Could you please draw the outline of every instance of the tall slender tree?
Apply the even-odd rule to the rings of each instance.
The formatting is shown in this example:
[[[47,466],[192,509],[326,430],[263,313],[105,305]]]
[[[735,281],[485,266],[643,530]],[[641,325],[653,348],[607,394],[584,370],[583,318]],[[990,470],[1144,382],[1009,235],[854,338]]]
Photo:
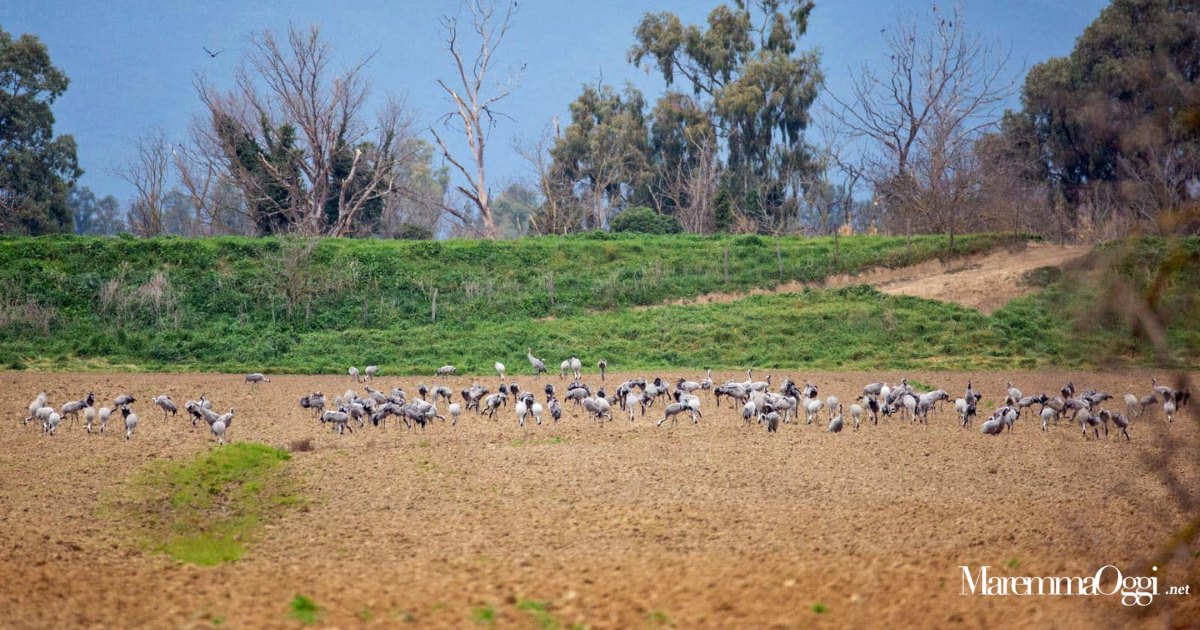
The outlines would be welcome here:
[[[455,187],[469,202],[464,209],[449,203],[442,204],[444,212],[458,220],[460,224],[488,238],[497,238],[498,232],[493,215],[487,171],[487,147],[491,131],[497,119],[504,115],[497,108],[498,103],[510,95],[511,87],[505,84],[488,85],[495,71],[497,52],[510,28],[517,6],[515,1],[506,1],[500,11],[493,0],[462,0],[461,7],[469,13],[469,34],[464,34],[458,16],[446,16],[442,19],[447,49],[454,63],[456,76],[448,81],[439,79],[438,83],[454,105],[454,109],[443,116],[441,122],[449,131],[462,135],[468,147],[466,158],[451,150],[443,134],[434,127],[431,131],[443,155],[462,179]],[[476,217],[482,225],[476,227]]]
[[[1072,209],[1080,209],[1091,222],[1117,221],[1116,233],[1129,221],[1151,226],[1158,215],[1177,209],[1190,197],[1189,188],[1200,174],[1200,130],[1188,121],[1200,120],[1200,10],[1195,3],[1169,0],[1114,0],[1078,39],[1069,56],[1053,58],[1031,68],[1022,90],[1022,106],[1007,130],[1022,135],[1014,140],[1033,146],[1045,180],[1051,182]]]
[[[1006,72],[1008,54],[998,47],[987,43],[967,27],[960,9],[941,14],[935,5],[924,19],[909,18],[888,29],[886,37],[888,63],[866,65],[856,74],[849,96],[832,95],[835,105],[829,109],[851,136],[866,142],[867,176],[894,218],[914,222],[918,229],[948,232],[952,245],[955,234],[963,229],[963,214],[970,206],[970,196],[979,189],[981,176],[974,143],[997,126],[1004,100],[1013,94],[1016,87]]]
[[[731,6],[722,4],[710,12],[706,26],[686,25],[673,13],[647,13],[635,30],[636,42],[627,55],[639,67],[656,67],[670,86],[683,82],[707,109],[719,132],[727,162],[723,183],[742,212],[752,214],[763,230],[771,230],[796,209],[802,186],[802,176],[811,166],[803,133],[810,123],[809,110],[816,98],[821,80],[818,52],[799,50],[814,4],[807,0],[738,0]]]
[[[68,203],[68,191],[82,173],[76,157],[76,145],[72,135],[54,136],[53,127],[55,121],[51,106],[70,84],[67,76],[51,63],[47,47],[36,36],[25,34],[16,40],[0,27],[0,233],[40,234],[52,232],[71,232],[73,219]]]
[[[197,127],[196,145],[225,179],[240,187],[260,233],[291,232],[312,235],[342,236],[367,233],[375,229],[387,197],[398,192],[398,184],[413,155],[411,119],[402,100],[391,98],[372,116],[366,107],[369,83],[363,71],[371,55],[340,71],[332,70],[333,51],[316,26],[305,29],[292,26],[283,42],[270,30],[250,36],[251,51],[237,74],[236,88],[224,94],[202,79],[197,87],[209,114],[208,124]]]

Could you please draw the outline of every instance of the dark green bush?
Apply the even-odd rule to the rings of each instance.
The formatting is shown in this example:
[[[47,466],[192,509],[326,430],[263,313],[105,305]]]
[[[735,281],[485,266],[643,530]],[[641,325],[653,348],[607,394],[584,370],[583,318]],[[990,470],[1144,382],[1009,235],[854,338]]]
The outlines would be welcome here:
[[[404,222],[399,228],[394,236],[395,239],[406,240],[431,240],[434,236],[432,230],[426,227]]]
[[[613,232],[622,233],[661,234],[677,234],[682,232],[682,227],[677,219],[672,216],[659,214],[647,207],[638,206],[630,208],[620,213],[610,221],[610,226]]]

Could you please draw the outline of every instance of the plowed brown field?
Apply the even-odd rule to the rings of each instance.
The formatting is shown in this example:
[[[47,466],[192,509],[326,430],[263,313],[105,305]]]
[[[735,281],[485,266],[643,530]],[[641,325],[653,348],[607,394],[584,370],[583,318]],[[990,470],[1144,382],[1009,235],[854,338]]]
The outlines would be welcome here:
[[[549,601],[549,622],[604,628],[681,627],[1004,627],[1189,626],[1200,620],[1200,595],[1159,597],[1144,611],[1123,608],[1116,597],[988,597],[960,595],[962,566],[990,565],[998,575],[1090,575],[1107,563],[1138,576],[1184,518],[1154,459],[1177,448],[1167,467],[1182,491],[1200,495],[1200,430],[1190,408],[1168,426],[1161,411],[1132,423],[1132,440],[1084,440],[1077,426],[1062,425],[1043,434],[1039,421],[1024,414],[1013,433],[992,437],[961,429],[945,408],[925,427],[894,419],[833,435],[817,424],[791,423],[772,435],[704,396],[704,419],[671,429],[620,417],[600,427],[568,409],[562,423],[518,428],[511,407],[495,422],[467,413],[456,428],[438,422],[422,433],[393,425],[334,436],[295,404],[299,396],[317,388],[331,396],[354,385],[350,378],[282,376],[255,388],[226,375],[1,373],[0,389],[0,627],[297,627],[287,605],[299,593],[321,606],[320,626],[475,627],[491,610],[499,627],[539,627],[538,615],[517,605],[524,600]],[[162,458],[184,458],[216,445],[181,417],[165,422],[148,399],[167,392],[179,403],[205,392],[222,408],[238,409],[229,438],[280,446],[310,436],[316,450],[296,453],[289,463],[309,503],[267,524],[242,560],[213,568],[195,568],[138,548],[132,535],[98,510],[98,505],[147,462]],[[141,425],[130,443],[116,430],[88,436],[79,422],[50,437],[18,421],[40,388],[58,405],[92,390],[103,402],[124,391],[137,395]],[[1028,393],[1057,390],[1066,380],[1116,393],[1149,391],[1150,373],[1019,373],[973,374],[989,411],[1010,379]],[[798,373],[847,403],[865,382],[900,374]],[[1196,577],[1196,546],[1158,569],[1160,589]],[[914,373],[907,376],[961,394],[967,374]],[[376,386],[385,391],[398,384],[414,395],[417,379],[381,377]],[[520,384],[541,394],[541,382],[519,375]],[[457,393],[470,379],[447,379]]]

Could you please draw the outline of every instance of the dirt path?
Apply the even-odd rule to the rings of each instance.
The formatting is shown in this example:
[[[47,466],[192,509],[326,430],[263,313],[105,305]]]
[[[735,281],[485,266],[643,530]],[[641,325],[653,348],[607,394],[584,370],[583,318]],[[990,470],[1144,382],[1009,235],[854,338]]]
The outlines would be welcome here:
[[[1022,250],[1010,251],[1003,250],[972,259],[951,261],[947,265],[934,261],[924,269],[916,268],[896,270],[872,282],[887,294],[907,295],[929,299],[954,302],[976,309],[988,315],[1013,299],[1030,292],[1031,288],[1021,284],[1022,276],[1029,271],[1042,267],[1058,267],[1083,256],[1089,251],[1089,247],[1080,245],[1063,246],[1047,244],[1031,244]]]
[[[455,428],[438,422],[422,433],[393,425],[334,436],[295,404],[300,395],[318,388],[328,395],[354,385],[345,377],[281,376],[252,389],[238,376],[203,374],[0,374],[0,627],[300,628],[288,613],[289,600],[302,593],[321,606],[320,627],[566,627],[616,628],[703,627],[1181,627],[1200,618],[1199,598],[1161,596],[1141,615],[1109,597],[985,597],[960,595],[961,565],[989,565],[1004,575],[1089,575],[1110,562],[1133,574],[1184,519],[1160,473],[1146,467],[1175,448],[1176,488],[1200,492],[1200,429],[1189,410],[1168,426],[1160,412],[1132,424],[1133,441],[1084,439],[1068,422],[1044,432],[1024,414],[1012,434],[993,437],[959,427],[944,409],[925,427],[894,418],[834,435],[820,423],[792,422],[773,435],[704,395],[701,423],[654,427],[662,406],[632,423],[623,417],[601,427],[567,409],[561,422],[518,428],[511,406],[495,422],[467,413]],[[279,446],[307,436],[316,447],[290,461],[309,504],[267,525],[240,562],[208,568],[181,565],[143,548],[100,508],[103,499],[150,461],[188,457],[213,447],[211,437],[178,418],[167,421],[142,402],[161,392],[183,401],[201,392],[239,412],[230,438]],[[44,388],[56,404],[92,389],[104,402],[120,391],[136,394],[143,421],[131,442],[117,432],[89,436],[75,423],[51,438],[17,421],[32,395]],[[1150,373],[909,373],[910,378],[959,393],[970,375],[991,410],[1009,380],[1029,392],[1054,391],[1065,381],[1115,392],[1149,391]],[[870,380],[898,381],[901,373],[772,373],[810,381],[847,402]],[[1159,570],[1160,587],[1196,575],[1195,546]],[[415,390],[417,379],[380,378],[376,388]],[[546,379],[517,376],[523,388],[539,392]],[[458,376],[447,383],[455,392],[469,381]],[[695,371],[660,376],[698,378]],[[743,375],[714,373],[718,381]]]
[[[866,283],[892,295],[905,295],[957,303],[989,314],[1016,298],[1031,292],[1032,288],[1021,284],[1023,274],[1039,267],[1060,266],[1086,255],[1090,248],[1083,245],[1061,245],[1033,243],[1015,250],[1003,249],[986,254],[954,259],[944,263],[936,259],[899,269],[878,268],[855,275],[834,276],[819,284],[792,282],[770,289],[757,289],[746,292],[704,294],[693,299],[673,301],[673,305],[723,303],[754,295],[798,292],[806,288],[833,288]]]

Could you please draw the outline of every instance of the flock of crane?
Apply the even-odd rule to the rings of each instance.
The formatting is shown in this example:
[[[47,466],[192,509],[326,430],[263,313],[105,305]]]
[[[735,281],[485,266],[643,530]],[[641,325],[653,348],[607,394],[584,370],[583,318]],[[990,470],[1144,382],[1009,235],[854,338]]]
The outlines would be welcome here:
[[[365,396],[351,389],[328,400],[319,390],[300,398],[299,405],[340,435],[369,424],[382,428],[390,417],[410,428],[447,420],[437,405],[444,404],[452,427],[464,412],[473,411],[494,421],[511,401],[518,425],[523,427],[528,419],[540,425],[546,416],[556,423],[562,418],[564,404],[600,423],[622,413],[632,422],[662,404],[657,427],[669,421],[674,426],[683,415],[697,425],[703,416],[701,395],[708,395],[719,409],[724,400],[740,413],[744,425],[761,424],[771,433],[803,414],[808,425],[815,421],[838,434],[848,425],[858,431],[867,420],[876,426],[882,417],[894,416],[912,423],[926,423],[941,404],[952,405],[961,427],[969,429],[976,420],[983,395],[968,381],[963,397],[954,398],[944,389],[920,392],[903,379],[895,385],[877,381],[866,385],[847,409],[835,394],[821,398],[816,385],[784,379],[774,391],[770,374],[759,382],[748,369],[746,381],[713,382],[711,369],[699,382],[679,378],[672,384],[660,378],[635,378],[616,385],[611,395],[603,388],[608,364],[602,359],[597,365],[602,385],[595,392],[582,381],[582,362],[574,356],[561,362],[560,378],[573,377],[559,401],[557,387],[548,381],[543,387],[544,403],[531,391],[523,390],[515,380],[505,383],[505,365],[494,363],[500,381],[496,391],[476,382],[459,392],[460,400],[455,402],[455,392],[446,386],[418,384],[416,398],[397,387],[386,393],[365,385]],[[1011,430],[1024,413],[1035,413],[1044,432],[1068,415],[1067,422],[1079,424],[1084,437],[1108,435],[1110,427],[1130,441],[1129,421],[1160,405],[1168,422],[1190,401],[1190,391],[1165,386],[1152,379],[1148,395],[1124,394],[1125,414],[1108,407],[1114,395],[1092,389],[1078,391],[1072,382],[1062,387],[1058,395],[1025,395],[1009,382],[1002,402],[980,426],[982,433],[994,436]],[[23,424],[36,420],[47,436],[54,436],[63,420],[84,415],[86,432],[104,431],[114,411],[122,415],[126,440],[132,439],[139,420],[133,394],[117,395],[110,406],[97,408],[94,393],[54,408],[43,391],[30,403]],[[182,405],[194,426],[204,420],[218,443],[223,445],[235,412],[217,413],[205,395]],[[370,383],[380,372],[374,364],[361,371],[351,366],[347,373],[357,383]],[[165,394],[150,401],[164,413],[164,420],[178,413],[179,407]],[[547,372],[543,361],[533,356],[530,348],[526,353],[536,378]],[[246,374],[245,379],[251,386],[271,380],[261,373]],[[456,374],[456,366],[446,365],[434,371],[437,378]]]
[[[96,407],[94,393],[90,392],[82,399],[64,403],[59,410],[48,404],[47,394],[43,391],[29,404],[28,414],[23,421],[24,426],[35,420],[40,423],[44,434],[54,436],[57,432],[59,425],[69,417],[74,421],[83,413],[87,433],[104,433],[110,418],[116,410],[122,415],[126,441],[132,439],[139,422],[139,416],[132,408],[137,399],[132,394],[120,394],[113,399],[112,406]],[[198,400],[188,400],[183,407],[192,417],[192,426],[196,426],[198,420],[204,420],[220,444],[224,444],[225,435],[232,422],[235,411],[232,407],[224,415],[213,411],[212,401],[201,395]],[[178,414],[179,408],[169,396],[164,394],[151,399],[152,404],[162,410],[164,419]],[[250,379],[248,374],[247,382],[270,382],[265,377],[257,380]]]

